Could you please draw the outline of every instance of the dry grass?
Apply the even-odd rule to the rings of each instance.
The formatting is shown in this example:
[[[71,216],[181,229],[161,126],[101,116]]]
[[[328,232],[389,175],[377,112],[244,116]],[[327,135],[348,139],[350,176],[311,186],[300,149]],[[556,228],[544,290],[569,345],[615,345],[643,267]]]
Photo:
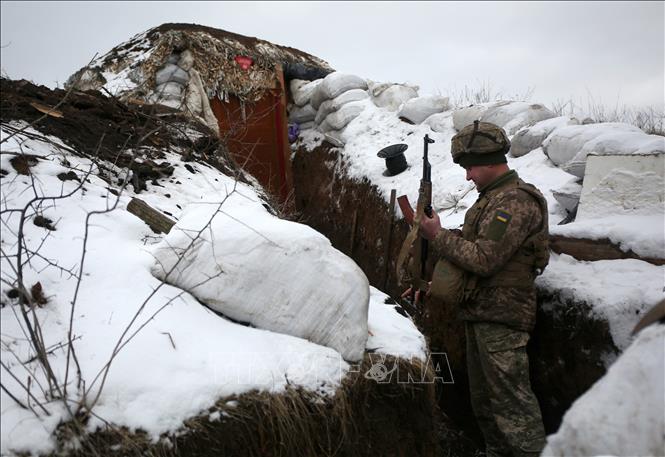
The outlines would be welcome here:
[[[81,436],[72,424],[64,424],[58,429],[59,455],[140,456],[274,456],[431,456],[438,455],[437,433],[439,428],[439,419],[435,396],[434,372],[431,364],[388,357],[382,362],[389,367],[398,366],[390,382],[379,383],[365,375],[373,364],[367,354],[358,370],[347,375],[334,397],[328,398],[292,386],[278,395],[255,391],[218,401],[214,407],[185,423],[183,428],[174,433],[162,436],[158,443],[151,442],[147,434],[110,425],[103,430]]]

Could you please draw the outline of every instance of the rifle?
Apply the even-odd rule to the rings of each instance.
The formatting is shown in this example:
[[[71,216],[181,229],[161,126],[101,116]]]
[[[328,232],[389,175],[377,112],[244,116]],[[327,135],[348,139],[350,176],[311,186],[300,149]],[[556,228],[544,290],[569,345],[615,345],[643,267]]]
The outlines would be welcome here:
[[[410,274],[411,280],[411,303],[415,306],[415,295],[416,291],[420,291],[421,302],[424,297],[428,289],[429,285],[426,275],[426,270],[428,251],[428,240],[418,235],[418,227],[423,216],[432,217],[432,195],[431,166],[428,160],[428,145],[435,142],[428,135],[424,135],[423,175],[420,182],[419,193],[415,215],[406,195],[403,195],[398,198],[398,202],[407,222],[412,225],[412,230],[405,242],[410,244],[414,242],[416,235],[420,240],[420,246],[414,245],[414,250]]]

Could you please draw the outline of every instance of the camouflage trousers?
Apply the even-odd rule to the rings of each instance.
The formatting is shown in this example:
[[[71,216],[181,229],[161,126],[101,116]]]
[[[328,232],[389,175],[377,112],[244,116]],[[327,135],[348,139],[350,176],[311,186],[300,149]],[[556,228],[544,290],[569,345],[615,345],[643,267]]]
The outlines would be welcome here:
[[[478,423],[485,439],[487,456],[538,456],[545,445],[545,435],[539,406],[530,386],[528,357],[526,351],[526,345],[529,339],[529,333],[514,330],[501,324],[482,322],[470,322],[466,321],[467,361],[472,406]]]

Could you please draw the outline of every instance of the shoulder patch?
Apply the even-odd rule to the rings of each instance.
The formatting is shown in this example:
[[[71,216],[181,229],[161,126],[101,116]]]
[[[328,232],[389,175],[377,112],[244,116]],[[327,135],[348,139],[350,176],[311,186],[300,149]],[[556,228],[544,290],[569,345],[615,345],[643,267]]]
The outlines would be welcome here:
[[[502,210],[497,210],[494,215],[489,225],[487,235],[487,239],[494,241],[499,241],[503,237],[505,233],[509,223],[512,218],[512,215]]]

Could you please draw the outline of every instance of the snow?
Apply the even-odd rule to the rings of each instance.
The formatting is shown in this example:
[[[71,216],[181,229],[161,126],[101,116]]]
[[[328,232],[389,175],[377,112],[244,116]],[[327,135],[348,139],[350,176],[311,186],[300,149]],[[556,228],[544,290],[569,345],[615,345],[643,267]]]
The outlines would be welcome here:
[[[154,441],[162,434],[177,431],[186,419],[203,413],[221,398],[254,390],[281,393],[288,385],[301,387],[324,396],[333,395],[350,368],[339,352],[301,338],[242,325],[220,316],[199,303],[192,294],[157,280],[149,273],[155,261],[151,252],[163,236],[156,236],[142,221],[123,209],[134,195],[129,187],[118,198],[108,190],[110,185],[96,176],[96,166],[88,160],[71,154],[57,138],[48,138],[52,143],[26,137],[38,133],[30,128],[2,144],[0,167],[9,173],[2,178],[2,210],[24,207],[34,196],[33,185],[39,195],[57,196],[77,189],[78,181],[59,181],[57,174],[74,169],[80,178],[90,171],[82,188],[69,198],[45,201],[39,210],[54,221],[55,232],[33,225],[31,211],[24,227],[27,246],[34,249],[44,242],[39,251],[43,258],[33,257],[24,272],[27,287],[39,281],[49,302],[34,310],[41,323],[46,346],[55,348],[48,359],[62,383],[67,365],[66,351],[55,346],[66,340],[71,311],[74,319],[74,344],[89,402],[100,394],[88,427],[90,431],[108,421],[131,429],[144,429]],[[222,197],[234,182],[210,166],[189,161],[196,173],[189,172],[177,154],[165,151],[165,159],[175,167],[174,175],[137,196],[152,206],[185,223],[190,206],[214,195]],[[13,401],[3,390],[0,396],[0,454],[7,455],[24,452],[47,453],[55,449],[53,430],[69,415],[60,400],[45,400],[40,388],[35,383],[31,389],[51,414],[36,416]],[[425,359],[424,339],[410,321],[399,315],[380,292],[372,290],[367,317],[371,333],[366,346],[399,357]],[[31,370],[38,384],[46,385],[36,361],[20,364],[32,355],[18,318],[16,301],[5,295],[14,277],[6,256],[2,261],[1,355],[3,363],[24,379]],[[3,212],[2,250],[8,253],[16,251],[17,213]],[[19,150],[39,157],[30,176],[17,175],[9,161]],[[25,402],[25,391],[3,371],[3,385]],[[261,199],[253,187],[237,183],[238,195],[257,203]],[[77,402],[83,393],[75,388],[75,368],[70,361],[69,398]],[[84,265],[81,257],[86,226],[84,217],[92,211],[103,211],[90,217]],[[102,385],[104,367],[117,345],[121,346]],[[76,277],[82,267],[83,275],[76,297]],[[48,265],[46,259],[59,264],[63,270]],[[300,269],[302,281],[312,274]],[[263,255],[260,262],[270,264],[270,258]],[[107,212],[117,201],[117,209]],[[2,140],[9,135],[3,129]]]
[[[542,275],[536,279],[536,284],[542,289],[560,294],[562,301],[571,300],[588,304],[595,316],[608,322],[613,340],[618,349],[624,350],[630,342],[630,333],[645,312],[665,297],[665,266],[658,266],[634,259],[605,260],[590,262],[578,261],[570,256],[563,254],[559,255],[552,253],[549,264]],[[565,312],[564,308],[552,310],[556,312]]]
[[[395,318],[395,312],[394,305],[386,305],[385,303],[389,296],[374,287],[370,287],[370,313],[372,317],[369,323],[369,337],[367,341],[367,348],[379,353],[397,355],[402,358],[425,360],[427,351],[425,338],[417,329],[411,320],[400,315],[401,318]]]
[[[610,368],[606,375],[594,384],[582,397],[578,398],[565,415],[559,431],[547,438],[547,446],[541,455],[545,457],[577,457],[606,455],[623,456],[654,456],[663,455],[665,448],[665,422],[665,376],[665,325],[660,324],[645,328],[637,336],[633,342]]]

